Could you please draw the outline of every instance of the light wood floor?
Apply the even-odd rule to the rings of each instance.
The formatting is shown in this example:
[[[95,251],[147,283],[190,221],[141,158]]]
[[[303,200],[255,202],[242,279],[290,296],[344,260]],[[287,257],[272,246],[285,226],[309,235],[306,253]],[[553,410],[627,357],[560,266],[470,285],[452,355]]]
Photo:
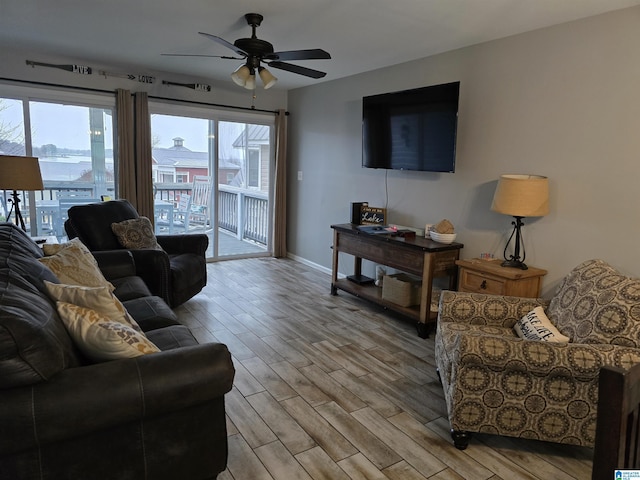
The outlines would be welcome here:
[[[219,480],[361,479],[438,480],[591,479],[591,449],[487,435],[475,435],[465,452],[452,447],[442,390],[435,373],[433,339],[420,339],[412,323],[344,292],[330,296],[330,276],[294,261],[265,258],[220,262],[208,265],[209,283],[203,292],[176,310],[182,322],[190,326],[200,342],[222,341],[230,348],[236,369],[234,388],[226,397],[229,449],[228,469],[219,476]]]

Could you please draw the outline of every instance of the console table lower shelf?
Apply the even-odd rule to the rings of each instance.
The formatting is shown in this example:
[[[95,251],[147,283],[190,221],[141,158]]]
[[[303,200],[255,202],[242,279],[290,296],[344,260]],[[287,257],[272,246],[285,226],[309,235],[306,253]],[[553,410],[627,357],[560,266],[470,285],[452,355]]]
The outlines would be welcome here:
[[[407,239],[399,237],[364,233],[352,224],[331,225],[334,230],[331,294],[335,295],[339,289],[372,302],[416,321],[419,337],[427,338],[431,326],[435,326],[437,315],[437,308],[432,308],[432,280],[437,277],[448,277],[449,289],[455,290],[457,281],[457,269],[455,262],[459,257],[459,252],[463,245],[458,243],[447,245],[422,238]],[[382,298],[382,289],[371,284],[365,285],[346,279],[338,279],[338,261],[340,252],[354,256],[354,277],[360,277],[362,272],[362,260],[364,259],[419,276],[423,280],[419,306],[406,307]]]
[[[419,336],[427,339],[430,325],[434,325],[437,318],[437,303],[432,300],[431,307],[425,322],[420,321],[420,305],[406,307],[385,299],[382,296],[382,289],[371,285],[360,285],[347,279],[340,279],[332,284],[331,295],[336,295],[338,290],[342,290],[353,295],[364,299],[416,321],[416,326]]]

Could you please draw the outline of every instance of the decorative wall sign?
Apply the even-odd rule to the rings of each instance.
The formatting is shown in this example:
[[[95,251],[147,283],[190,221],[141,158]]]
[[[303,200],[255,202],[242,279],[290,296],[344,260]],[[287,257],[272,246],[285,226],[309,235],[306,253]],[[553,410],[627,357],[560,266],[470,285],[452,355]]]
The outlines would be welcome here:
[[[213,89],[210,85],[198,83],[187,84],[181,83],[177,83],[163,80],[162,83],[165,85],[180,86],[189,88],[198,91],[209,92]]]
[[[26,64],[33,67],[40,66],[59,69],[78,74],[85,75],[92,75],[94,70],[90,67],[85,65],[71,64],[51,64],[26,60]],[[154,84],[156,81],[156,77],[150,75],[130,74],[124,73],[108,72],[100,69],[97,74],[107,77],[113,77],[122,78],[146,84]],[[213,91],[211,85],[200,83],[179,83],[162,80],[162,85],[168,85],[185,87],[196,91],[209,92]]]
[[[360,223],[364,225],[386,225],[386,209],[377,207],[362,206],[360,210]]]
[[[148,75],[138,75],[118,73],[113,73],[100,70],[98,74],[108,77],[113,77],[124,78],[129,80],[136,81],[140,83],[151,84],[155,83],[155,77]]]
[[[33,67],[37,66],[41,66],[60,69],[63,70],[78,74],[87,75],[92,75],[92,68],[84,65],[70,64],[58,65],[60,64],[50,64],[37,62],[26,60],[26,64]]]

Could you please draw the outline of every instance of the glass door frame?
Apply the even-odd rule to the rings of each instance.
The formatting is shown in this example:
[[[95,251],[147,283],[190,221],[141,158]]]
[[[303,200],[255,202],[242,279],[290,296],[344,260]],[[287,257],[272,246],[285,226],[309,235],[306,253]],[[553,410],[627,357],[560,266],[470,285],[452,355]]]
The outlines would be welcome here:
[[[149,111],[151,116],[155,114],[206,120],[211,122],[209,128],[213,125],[213,132],[209,132],[209,174],[212,179],[210,218],[214,232],[211,258],[207,256],[207,261],[212,261],[265,256],[270,256],[273,249],[273,233],[275,162],[275,115],[270,113],[250,112],[241,112],[203,105],[195,105],[187,104],[177,101],[163,101],[149,98]],[[260,253],[229,255],[221,256],[219,250],[219,232],[218,228],[219,220],[218,210],[219,188],[219,152],[218,143],[220,122],[231,122],[252,125],[264,125],[269,127],[269,141],[271,146],[269,158],[268,221],[267,247],[265,251]]]

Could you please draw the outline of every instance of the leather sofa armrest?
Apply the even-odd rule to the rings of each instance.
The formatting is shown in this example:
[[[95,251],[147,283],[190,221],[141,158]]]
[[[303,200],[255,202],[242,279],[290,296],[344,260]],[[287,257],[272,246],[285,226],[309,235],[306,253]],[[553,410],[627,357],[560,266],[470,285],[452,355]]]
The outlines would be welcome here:
[[[210,240],[206,234],[185,234],[183,235],[160,235],[156,237],[158,242],[165,251],[170,254],[192,253],[197,255],[204,256]]]
[[[532,298],[492,295],[451,291],[443,291],[441,295],[438,318],[438,322],[449,322],[468,323],[478,325],[490,325],[511,328],[520,319],[536,307],[541,306],[547,308],[548,302],[541,298]]]
[[[136,275],[136,266],[132,255],[129,250],[110,250],[106,251],[93,251],[92,253],[97,262],[100,269],[107,280]]]
[[[30,386],[3,391],[0,412],[0,423],[2,430],[0,437],[0,457],[49,443],[80,436],[180,410],[189,406],[201,404],[222,396],[231,389],[235,371],[228,349],[224,344],[201,344],[137,357],[64,370],[49,381]]]

